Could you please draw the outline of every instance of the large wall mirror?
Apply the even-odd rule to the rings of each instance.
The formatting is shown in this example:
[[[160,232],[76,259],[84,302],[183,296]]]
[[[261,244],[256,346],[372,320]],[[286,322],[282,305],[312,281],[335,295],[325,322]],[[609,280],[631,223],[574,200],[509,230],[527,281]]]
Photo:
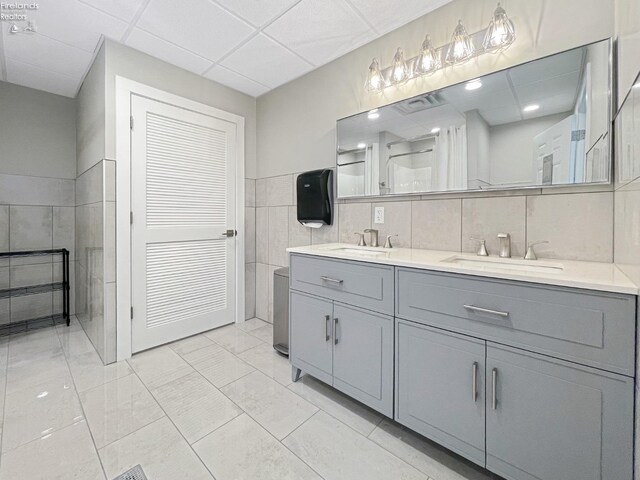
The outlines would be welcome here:
[[[605,40],[534,61],[339,120],[337,124],[337,186],[339,198],[436,192],[503,189],[600,183],[609,183],[611,174],[610,135],[611,107],[611,41]]]

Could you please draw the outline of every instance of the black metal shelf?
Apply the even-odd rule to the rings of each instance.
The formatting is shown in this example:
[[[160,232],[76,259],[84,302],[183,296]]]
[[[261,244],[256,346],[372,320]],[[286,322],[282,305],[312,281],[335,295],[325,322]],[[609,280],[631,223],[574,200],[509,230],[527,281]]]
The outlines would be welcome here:
[[[59,314],[14,322],[9,322],[8,324],[0,325],[0,336],[62,323],[70,324],[69,303],[70,292],[69,271],[69,252],[66,248],[58,249],[6,252],[0,252],[0,258],[9,258],[54,255],[62,255],[62,262],[63,266],[62,277],[62,281],[44,284],[16,287],[0,290],[0,299],[10,298],[58,291],[62,291],[63,297],[62,307],[63,311]]]

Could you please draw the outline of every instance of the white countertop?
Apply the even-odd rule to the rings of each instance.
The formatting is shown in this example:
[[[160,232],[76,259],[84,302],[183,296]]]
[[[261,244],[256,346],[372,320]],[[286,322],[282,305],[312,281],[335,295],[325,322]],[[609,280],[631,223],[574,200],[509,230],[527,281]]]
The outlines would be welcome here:
[[[546,259],[527,261],[517,258],[509,260],[498,259],[498,257],[478,257],[472,254],[456,252],[401,248],[385,249],[379,248],[359,247],[349,244],[334,243],[300,247],[288,248],[286,252],[381,264],[414,268],[528,282],[636,295],[639,287],[634,283],[613,263],[608,263]],[[521,271],[510,265],[510,263],[534,266],[547,266],[549,271]],[[502,263],[463,265],[450,261],[459,258],[462,262],[486,259]],[[380,252],[375,256],[339,251],[342,248]]]

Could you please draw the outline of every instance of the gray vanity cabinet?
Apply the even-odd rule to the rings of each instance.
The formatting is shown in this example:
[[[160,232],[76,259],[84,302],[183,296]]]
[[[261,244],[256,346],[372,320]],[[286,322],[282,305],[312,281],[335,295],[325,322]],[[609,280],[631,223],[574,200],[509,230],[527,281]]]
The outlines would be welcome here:
[[[633,414],[633,382],[631,378],[496,344],[487,341],[486,383],[486,468],[508,479],[519,480],[619,480],[632,478]]]
[[[484,388],[485,366],[485,341],[436,329],[397,319],[396,326],[396,421],[432,439],[480,465],[485,464],[485,401]]]

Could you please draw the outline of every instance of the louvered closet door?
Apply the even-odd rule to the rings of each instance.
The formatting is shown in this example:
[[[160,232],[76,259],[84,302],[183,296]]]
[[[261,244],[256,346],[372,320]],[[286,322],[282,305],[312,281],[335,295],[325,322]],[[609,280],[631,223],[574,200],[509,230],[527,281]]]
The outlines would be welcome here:
[[[174,106],[134,96],[131,105],[134,124],[131,134],[131,199],[133,216],[132,231],[132,350],[136,352],[233,322],[235,318],[235,237],[223,236],[227,229],[235,229],[235,196],[236,126],[232,123]]]

